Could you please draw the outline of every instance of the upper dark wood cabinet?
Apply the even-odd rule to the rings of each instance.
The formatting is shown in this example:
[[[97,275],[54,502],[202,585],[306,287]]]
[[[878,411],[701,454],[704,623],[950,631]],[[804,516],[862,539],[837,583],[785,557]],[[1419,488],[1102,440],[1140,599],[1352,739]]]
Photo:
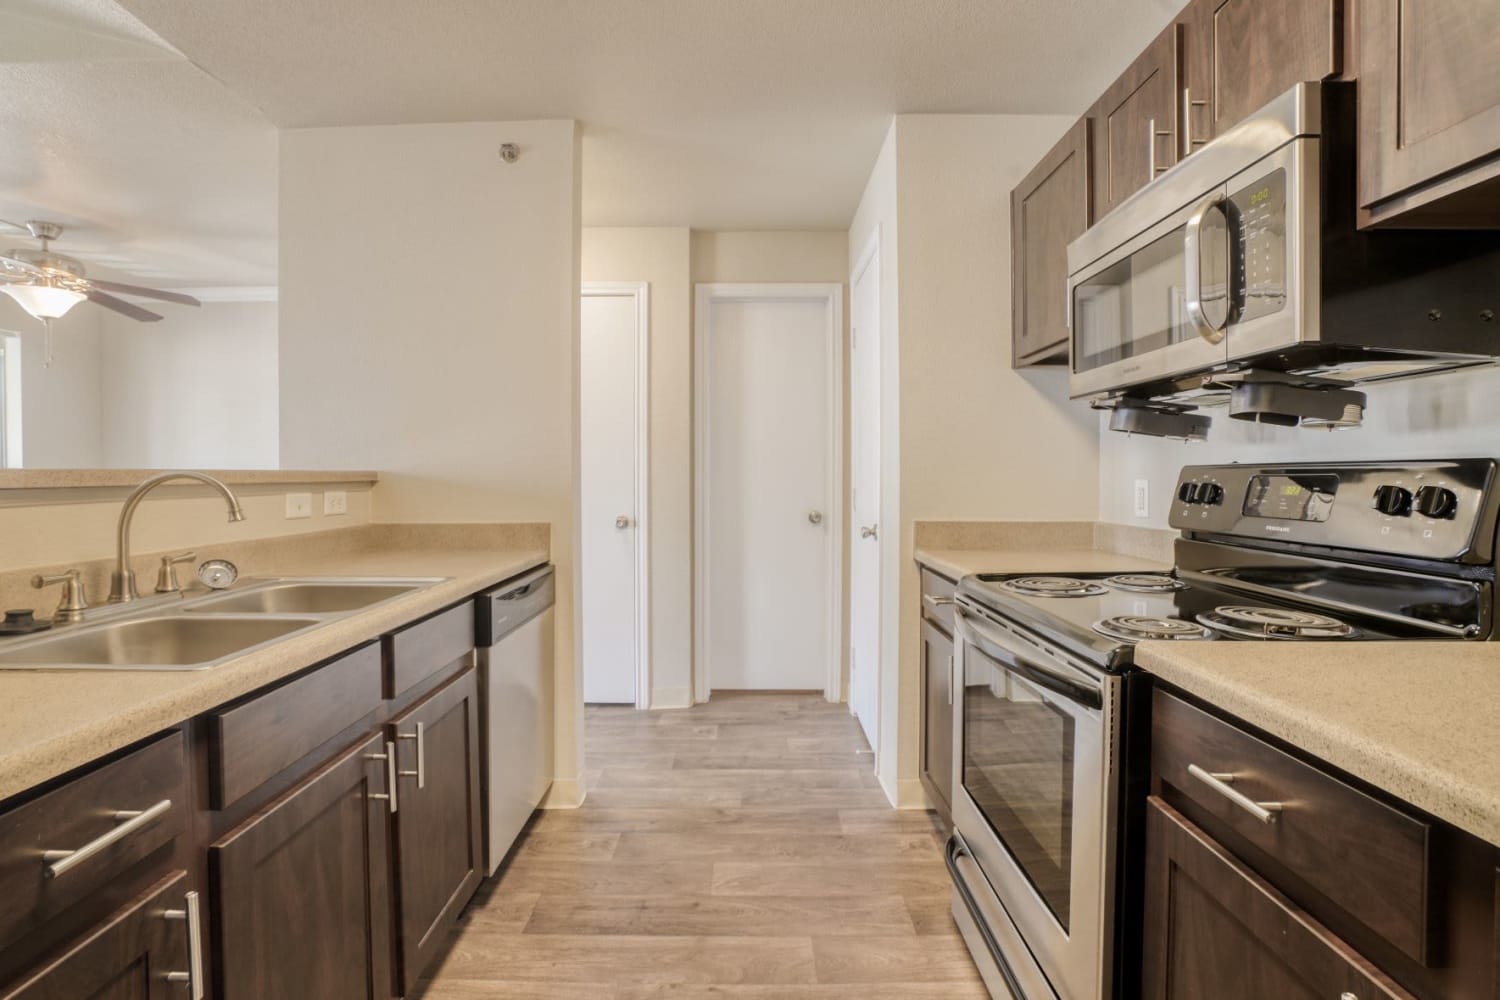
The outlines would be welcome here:
[[[1100,218],[1177,162],[1179,146],[1176,123],[1179,110],[1178,59],[1178,25],[1170,25],[1101,96],[1087,115],[1091,125],[1094,217]]]
[[[943,820],[950,823],[954,757],[953,738],[953,681],[954,640],[930,621],[923,620],[921,630],[922,642],[921,665],[923,680],[922,690],[923,734],[921,775],[925,786]]]
[[[446,935],[479,884],[483,861],[479,788],[478,674],[471,668],[391,721],[388,738],[395,742],[399,769],[399,808],[395,816],[397,905],[402,993],[408,995],[445,944]]]
[[[218,1000],[264,1000],[275,997],[316,997],[322,1000],[389,1000],[392,994],[389,880],[389,799],[375,798],[388,794],[385,741],[377,736],[350,750],[211,847],[209,860],[213,886],[218,964]]]
[[[1358,9],[1360,122],[1359,196],[1368,223],[1418,227],[1500,227],[1500,0],[1363,0]]]
[[[1363,1000],[1382,998],[1409,1000],[1412,996],[1373,969],[1365,960],[1160,799],[1152,797],[1147,804],[1147,857],[1142,996],[1148,1000],[1264,1000],[1268,998],[1334,998],[1351,995]]]
[[[186,904],[188,876],[179,870],[164,878],[133,903],[119,911],[48,964],[1,994],[4,1000],[180,1000],[191,995],[191,981],[167,981],[169,973],[184,978],[192,974]],[[191,933],[201,933],[201,926]]]
[[[1298,83],[1324,79],[1341,73],[1343,32],[1342,0],[1213,0],[1212,41],[1213,86],[1211,96],[1211,122],[1215,136],[1234,126]]]
[[[1090,124],[1085,118],[1072,127],[1011,194],[1013,367],[1022,367],[1043,362],[1067,361],[1068,333],[1066,318],[1067,245],[1091,225]]]

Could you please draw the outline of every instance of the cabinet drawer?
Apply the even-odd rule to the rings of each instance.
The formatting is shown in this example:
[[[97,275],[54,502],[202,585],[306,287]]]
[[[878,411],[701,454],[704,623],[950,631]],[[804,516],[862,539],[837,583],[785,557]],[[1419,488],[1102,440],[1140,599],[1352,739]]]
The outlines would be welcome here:
[[[476,635],[474,602],[468,601],[387,636],[382,639],[386,668],[386,698],[394,698],[474,649]]]
[[[380,648],[372,643],[292,681],[231,708],[212,713],[209,720],[210,746],[211,805],[223,809],[377,709],[383,699]]]
[[[1154,694],[1152,767],[1161,780],[1321,895],[1414,960],[1425,963],[1428,957],[1431,870],[1429,852],[1431,825],[1386,804],[1222,720],[1158,689]],[[1280,809],[1258,818],[1250,809],[1256,803],[1280,803]],[[1240,793],[1249,802],[1236,803],[1230,793]]]
[[[925,567],[921,572],[922,612],[923,617],[937,625],[951,636],[954,631],[955,614],[952,602],[956,593],[956,584]]]
[[[0,951],[78,902],[111,885],[134,866],[173,842],[186,828],[189,804],[187,799],[185,745],[181,732],[174,732],[0,816],[0,936]],[[163,852],[163,869],[170,862],[169,852]],[[46,853],[71,851],[69,858]]]

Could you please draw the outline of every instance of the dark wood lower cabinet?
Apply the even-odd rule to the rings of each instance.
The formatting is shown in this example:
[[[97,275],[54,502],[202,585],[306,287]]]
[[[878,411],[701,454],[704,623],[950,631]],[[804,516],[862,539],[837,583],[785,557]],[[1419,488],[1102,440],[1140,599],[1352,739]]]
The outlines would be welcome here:
[[[1350,995],[1362,1000],[1411,998],[1349,947],[1241,863],[1223,847],[1160,799],[1152,796],[1147,805],[1147,858],[1142,996],[1147,1000],[1262,1000],[1266,998],[1320,1000]]]
[[[390,1000],[392,987],[389,881],[389,800],[374,797],[388,793],[384,738],[376,736],[346,752],[213,845],[208,852],[214,899],[219,1000],[276,1000],[306,997],[321,1000]]]
[[[447,934],[480,882],[483,862],[479,786],[479,727],[477,673],[471,668],[390,721],[388,738],[396,743],[399,766],[399,809],[395,814],[396,892],[399,936],[401,993],[408,994],[444,947]]]
[[[2,994],[4,1000],[182,1000],[192,995],[191,983],[168,980],[169,974],[187,975],[190,971],[189,952],[189,928],[184,916],[188,876],[181,871],[172,873],[37,972]]]
[[[953,672],[954,640],[929,621],[924,620],[921,627],[922,647],[921,663],[923,683],[922,687],[923,735],[921,776],[935,806],[946,822],[951,823],[951,807],[954,770],[953,733]]]

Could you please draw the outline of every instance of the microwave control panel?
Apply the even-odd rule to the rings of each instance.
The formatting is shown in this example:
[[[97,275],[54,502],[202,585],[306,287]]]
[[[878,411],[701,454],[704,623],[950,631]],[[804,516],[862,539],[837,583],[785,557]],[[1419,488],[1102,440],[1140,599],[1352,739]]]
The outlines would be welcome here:
[[[1227,208],[1235,238],[1235,290],[1234,315],[1237,320],[1252,320],[1280,312],[1287,304],[1286,271],[1287,252],[1286,171],[1279,168],[1250,185],[1231,194]]]

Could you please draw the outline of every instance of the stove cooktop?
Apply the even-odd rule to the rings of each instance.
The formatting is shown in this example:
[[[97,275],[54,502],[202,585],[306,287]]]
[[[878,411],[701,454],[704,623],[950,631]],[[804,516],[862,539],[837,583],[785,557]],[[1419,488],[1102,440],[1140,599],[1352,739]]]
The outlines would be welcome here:
[[[1128,665],[1136,641],[1353,641],[1443,637],[1422,628],[1366,615],[1338,615],[1268,596],[1188,582],[1169,574],[1078,573],[1074,574],[983,574],[966,578],[960,585],[960,598],[1112,668]]]

